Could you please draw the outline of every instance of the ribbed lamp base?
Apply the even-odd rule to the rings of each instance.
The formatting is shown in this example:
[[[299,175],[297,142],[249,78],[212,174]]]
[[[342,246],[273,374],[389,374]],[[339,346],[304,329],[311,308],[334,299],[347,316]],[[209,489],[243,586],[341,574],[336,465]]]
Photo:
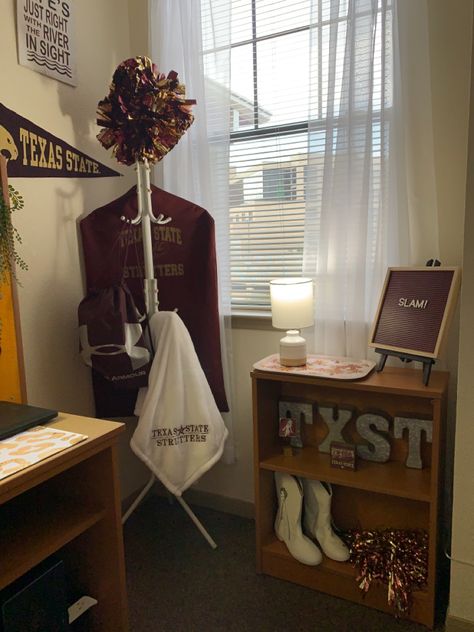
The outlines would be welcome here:
[[[306,341],[300,334],[299,330],[288,330],[285,335],[280,341],[280,364],[284,366],[288,366],[292,367],[297,366],[302,366],[306,364]]]

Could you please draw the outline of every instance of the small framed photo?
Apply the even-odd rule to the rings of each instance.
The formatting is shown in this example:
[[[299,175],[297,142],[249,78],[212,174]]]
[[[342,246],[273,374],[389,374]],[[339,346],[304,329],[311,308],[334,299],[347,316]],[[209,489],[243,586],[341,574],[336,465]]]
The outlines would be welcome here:
[[[422,267],[408,268],[388,268],[383,289],[369,339],[369,346],[383,350],[435,359],[439,356],[441,346],[451,317],[455,307],[460,284],[460,269],[456,267]]]
[[[289,437],[296,437],[298,433],[297,432],[297,425],[295,420],[289,417],[281,417],[279,420],[279,436],[284,438]]]
[[[330,465],[335,468],[355,471],[356,467],[356,449],[355,445],[342,442],[333,441],[330,445]]]

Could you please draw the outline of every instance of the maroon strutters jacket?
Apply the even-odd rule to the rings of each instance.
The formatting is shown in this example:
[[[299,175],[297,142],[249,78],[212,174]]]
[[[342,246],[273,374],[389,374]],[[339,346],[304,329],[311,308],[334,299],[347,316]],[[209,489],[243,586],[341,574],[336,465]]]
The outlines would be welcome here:
[[[207,211],[190,202],[152,186],[152,206],[155,217],[161,213],[173,220],[164,225],[152,224],[154,265],[158,286],[159,310],[164,311],[178,309],[178,313],[189,331],[202,367],[206,375],[219,410],[228,411],[222,368],[219,329],[217,275],[214,221]],[[121,220],[122,215],[131,220],[137,216],[137,201],[136,186],[121,197],[94,211],[80,222],[86,274],[87,291],[119,284],[123,280],[129,288],[139,310],[145,312],[143,285],[144,268],[141,226],[132,226]],[[136,391],[115,388],[93,370],[93,382],[97,417],[125,416],[132,414],[136,397]]]

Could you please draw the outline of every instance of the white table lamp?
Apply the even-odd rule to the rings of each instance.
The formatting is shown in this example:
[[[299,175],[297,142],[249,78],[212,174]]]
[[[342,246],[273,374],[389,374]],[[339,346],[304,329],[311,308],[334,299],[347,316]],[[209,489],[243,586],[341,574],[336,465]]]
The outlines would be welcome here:
[[[313,280],[309,278],[281,278],[270,281],[270,288],[272,312],[272,323],[275,328],[287,330],[285,335],[280,341],[280,363],[285,366],[300,366],[306,364],[306,341],[300,334],[300,329],[311,326],[314,322],[313,309]]]

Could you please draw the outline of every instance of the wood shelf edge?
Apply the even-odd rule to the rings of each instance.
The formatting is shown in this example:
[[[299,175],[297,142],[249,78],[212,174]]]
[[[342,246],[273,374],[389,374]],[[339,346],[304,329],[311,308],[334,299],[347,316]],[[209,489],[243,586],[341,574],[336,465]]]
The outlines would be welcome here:
[[[294,382],[327,388],[341,389],[372,392],[374,391],[413,397],[421,397],[431,399],[440,399],[447,393],[449,378],[449,373],[445,371],[432,371],[429,386],[423,386],[422,371],[411,369],[387,367],[380,373],[373,371],[366,377],[359,380],[342,380],[301,375],[284,372],[283,373],[254,369],[249,373],[254,380],[268,380],[280,382]]]
[[[262,573],[292,582],[341,598],[363,605],[369,606],[394,616],[394,610],[388,604],[386,598],[387,587],[380,583],[374,583],[366,594],[357,587],[356,576],[357,571],[347,563],[334,562],[325,558],[319,566],[308,566],[300,563],[291,556],[284,545],[276,540],[262,547]],[[432,618],[433,606],[433,598],[428,591],[413,591],[412,608],[408,619],[430,627],[435,624]]]
[[[315,572],[328,572],[343,577],[352,578],[355,582],[357,574],[357,570],[353,565],[348,562],[341,562],[335,561],[323,555],[323,559],[320,565],[307,568],[313,568]],[[284,543],[279,541],[275,536],[267,541],[262,547],[262,554],[278,557],[282,559],[288,560],[300,566],[305,566],[293,558],[286,547]],[[419,599],[429,599],[428,590],[414,591],[414,595]]]
[[[329,456],[320,454],[313,448],[302,448],[309,452],[309,458],[313,453],[316,460],[322,461],[318,466],[317,461],[309,467],[306,462],[298,458],[298,456],[287,457],[277,454],[260,461],[259,466],[263,470],[286,472],[293,475],[305,478],[316,478],[332,484],[359,489],[365,491],[399,497],[426,503],[431,503],[433,500],[431,487],[430,472],[428,468],[420,470],[411,469],[408,473],[413,478],[418,478],[417,485],[413,484],[408,485],[395,484],[387,485],[386,474],[390,466],[396,478],[398,472],[405,472],[405,466],[398,463],[382,463],[364,462],[360,469],[353,472],[329,467]],[[383,474],[382,478],[377,474]],[[362,471],[362,476],[358,475]]]
[[[117,427],[98,437],[90,438],[34,464],[0,481],[0,505],[6,502],[19,493],[27,490],[47,480],[53,476],[82,462],[116,443],[120,434],[124,431],[124,424],[117,424]],[[54,419],[51,425],[60,429],[69,430],[59,423]]]
[[[36,524],[33,533],[28,522],[23,530],[17,529],[11,533],[5,532],[0,535],[0,558],[9,560],[8,564],[3,563],[0,569],[0,590],[4,588],[30,570],[35,566],[70,542],[95,525],[104,517],[106,512],[105,508],[95,508],[82,506],[79,510],[70,503],[62,503],[62,509],[41,525]]]

